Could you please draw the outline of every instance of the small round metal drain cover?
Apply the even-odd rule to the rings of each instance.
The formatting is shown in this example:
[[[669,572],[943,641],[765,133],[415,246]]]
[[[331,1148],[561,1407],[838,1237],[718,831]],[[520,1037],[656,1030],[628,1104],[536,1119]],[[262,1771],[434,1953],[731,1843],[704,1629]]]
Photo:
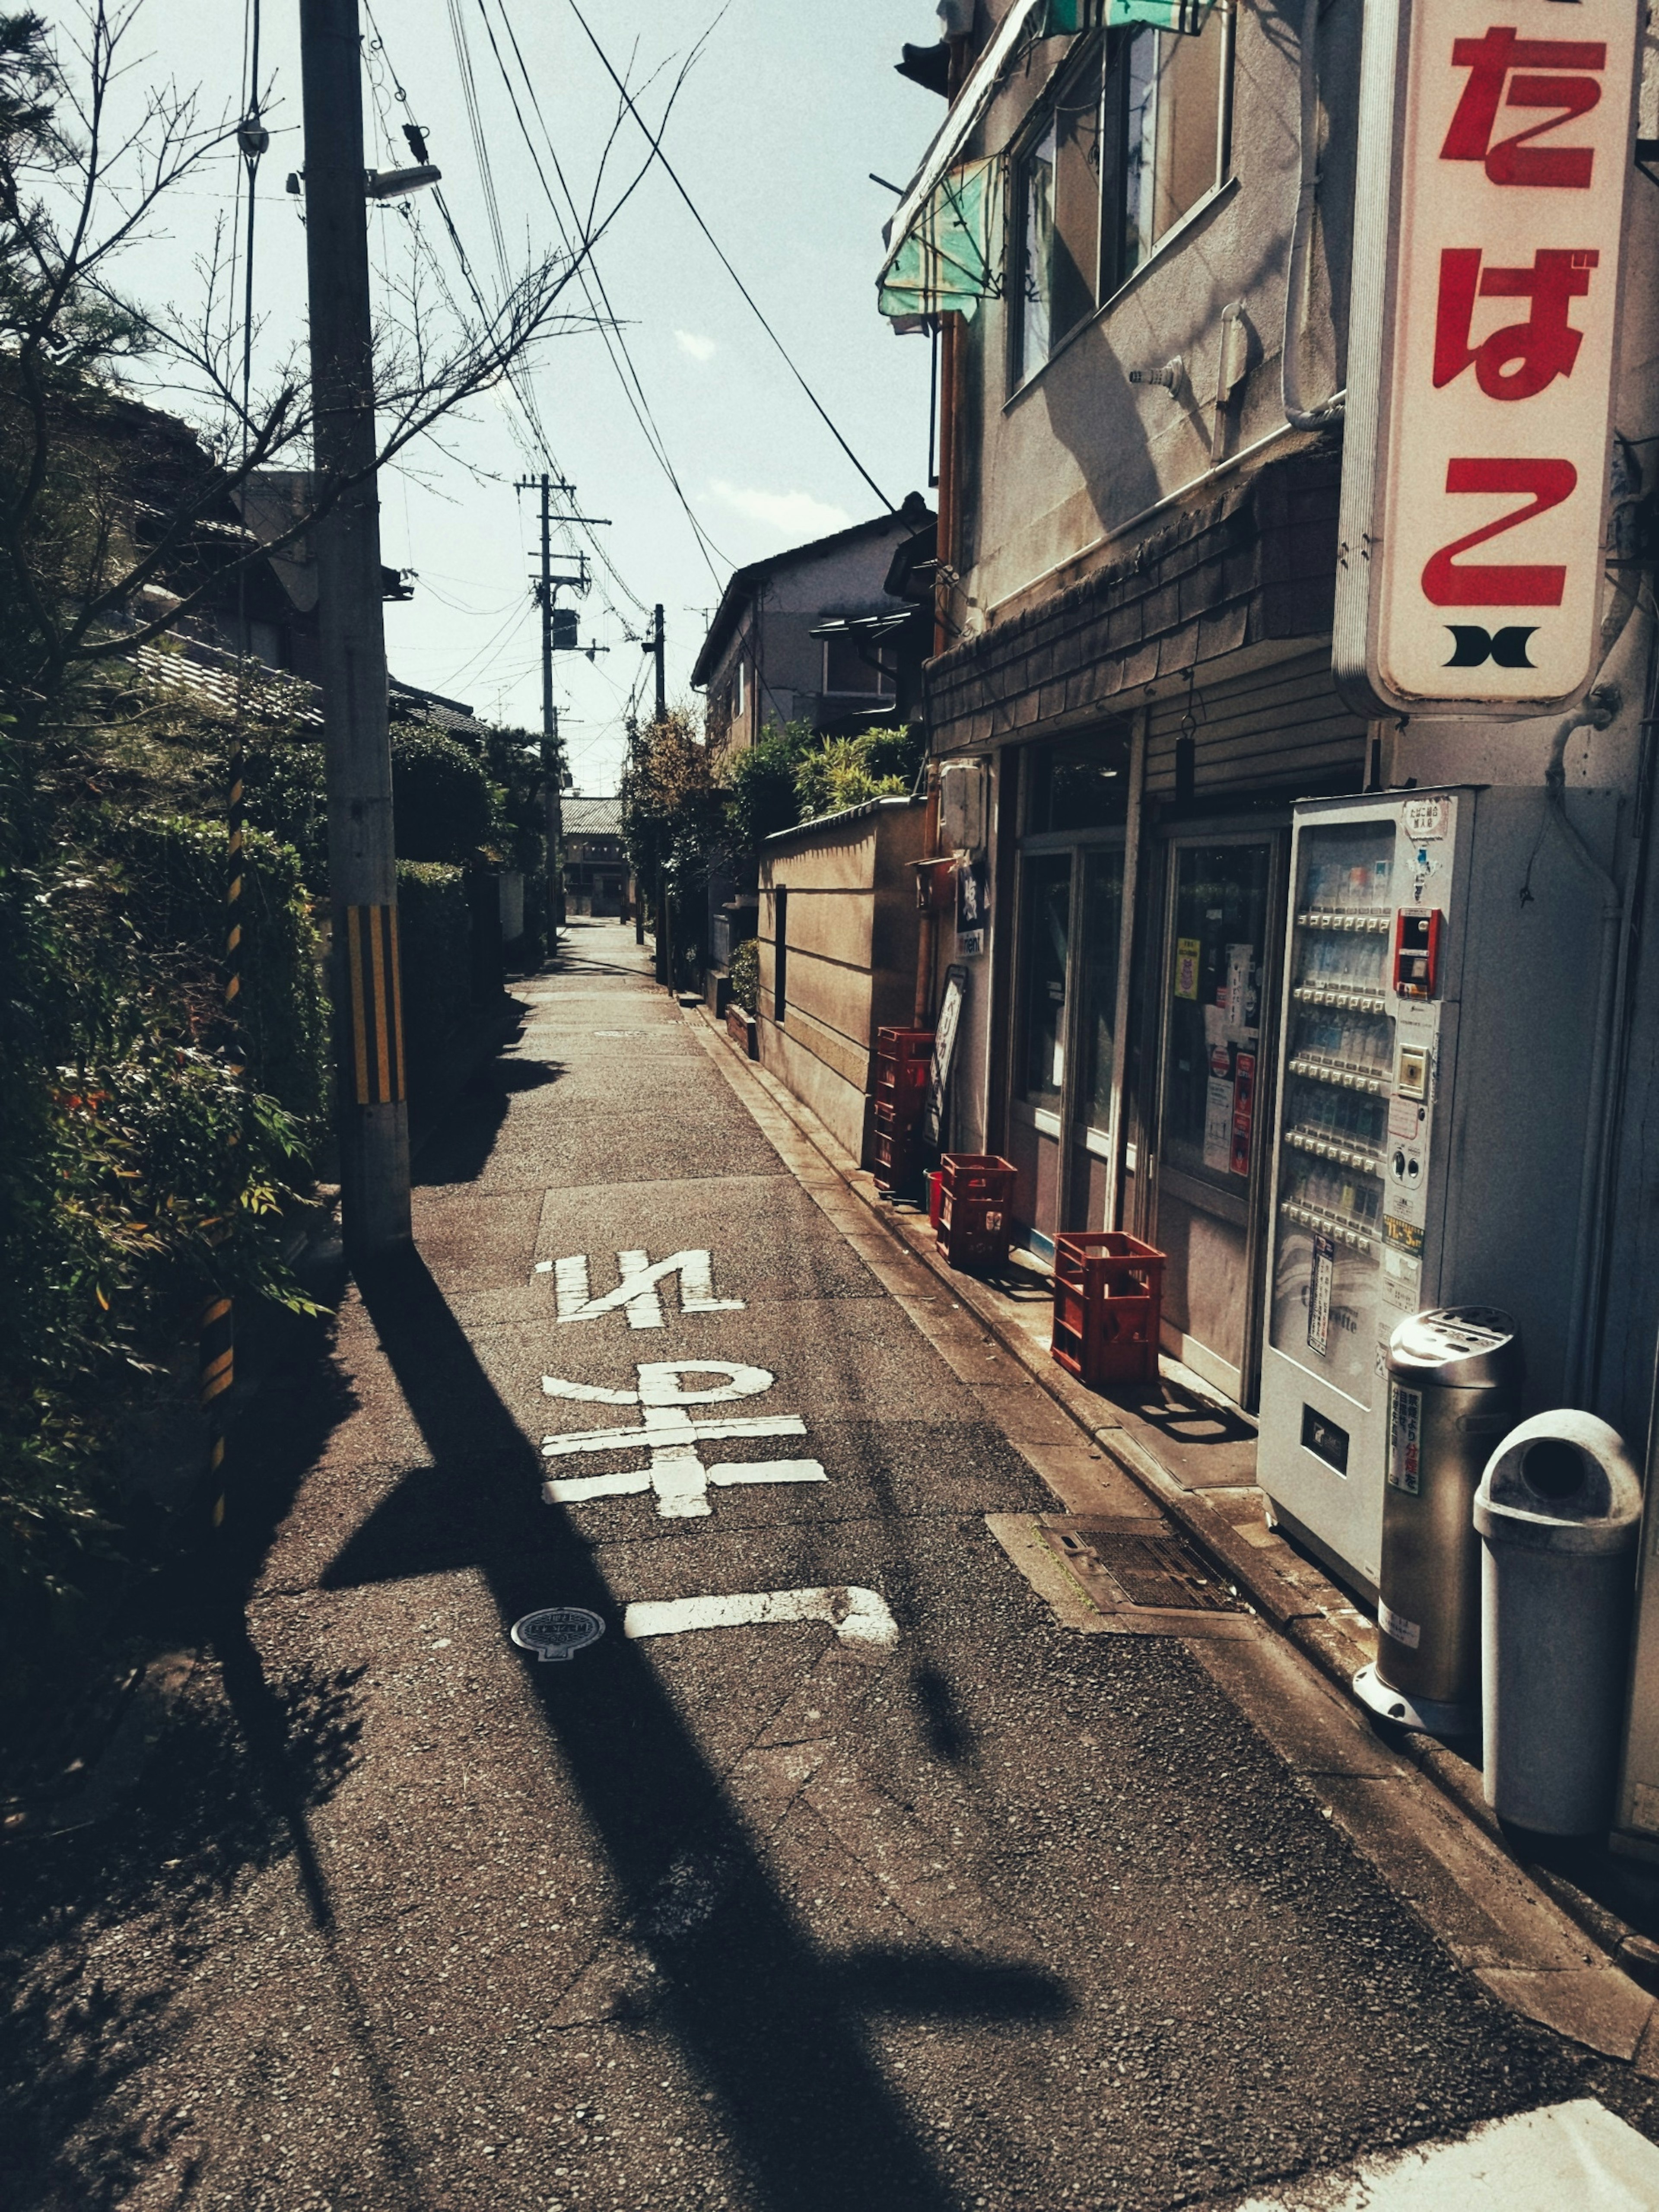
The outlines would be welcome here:
[[[535,1651],[541,1662],[568,1661],[576,1652],[598,1640],[605,1631],[602,1618],[586,1608],[556,1607],[534,1611],[512,1625],[511,1639],[522,1649]]]

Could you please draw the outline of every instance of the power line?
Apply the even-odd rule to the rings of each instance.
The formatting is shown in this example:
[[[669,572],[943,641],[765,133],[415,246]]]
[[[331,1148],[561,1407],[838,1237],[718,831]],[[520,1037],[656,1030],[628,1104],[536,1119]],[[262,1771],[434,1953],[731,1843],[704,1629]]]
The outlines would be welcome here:
[[[898,510],[864,465],[828,412],[709,228],[658,140],[653,142],[655,159],[659,161],[706,239],[811,404],[853,466],[890,514]],[[652,135],[632,98],[575,0],[568,0],[571,10],[632,116],[649,140]]]
[[[534,442],[526,443],[512,423],[514,436],[527,460],[545,465],[552,474],[562,479],[565,473],[550,448],[532,390],[520,383],[519,362],[504,364],[505,380]],[[487,327],[491,315],[441,186],[436,186],[430,195],[445,228],[463,278],[483,324]],[[627,583],[594,532],[584,532],[598,562],[625,599],[642,615],[647,603]],[[393,92],[413,125],[413,114],[406,89],[398,76],[369,0],[365,0],[365,10],[376,45],[385,55],[393,79]],[[452,310],[465,327],[465,319],[454,298],[416,215],[413,226]],[[625,631],[627,623],[601,585],[599,596],[608,612]],[[479,155],[483,167],[488,168],[487,149]]]
[[[710,538],[693,509],[675,469],[611,304],[596,260],[578,267],[580,278],[629,408],[685,514],[715,584],[723,582],[715,564],[716,558],[731,567],[730,560]],[[580,228],[581,219],[504,1],[495,2],[574,223]],[[570,237],[546,176],[483,1],[479,0],[480,11],[519,125],[567,252],[572,252]],[[689,67],[709,33],[706,31],[686,63]],[[601,317],[592,295],[596,288],[605,312]]]

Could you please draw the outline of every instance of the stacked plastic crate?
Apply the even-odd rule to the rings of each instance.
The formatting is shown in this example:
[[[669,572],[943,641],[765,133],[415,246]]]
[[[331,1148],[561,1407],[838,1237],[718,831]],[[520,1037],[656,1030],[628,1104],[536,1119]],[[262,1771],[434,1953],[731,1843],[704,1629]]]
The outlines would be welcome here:
[[[921,1171],[921,1121],[927,1094],[934,1041],[933,1030],[884,1027],[878,1029],[874,1117],[874,1176],[879,1188],[890,1195],[917,1187]]]

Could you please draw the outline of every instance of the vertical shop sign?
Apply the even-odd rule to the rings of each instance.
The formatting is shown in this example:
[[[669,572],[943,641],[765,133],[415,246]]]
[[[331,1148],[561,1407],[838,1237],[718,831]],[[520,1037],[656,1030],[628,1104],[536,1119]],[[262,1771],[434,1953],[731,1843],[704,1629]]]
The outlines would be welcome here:
[[[1579,696],[1595,673],[1626,187],[1632,169],[1637,52],[1644,10],[1626,0],[1370,0],[1365,10],[1355,251],[1334,661],[1338,684],[1362,712],[1513,717],[1550,710]]]

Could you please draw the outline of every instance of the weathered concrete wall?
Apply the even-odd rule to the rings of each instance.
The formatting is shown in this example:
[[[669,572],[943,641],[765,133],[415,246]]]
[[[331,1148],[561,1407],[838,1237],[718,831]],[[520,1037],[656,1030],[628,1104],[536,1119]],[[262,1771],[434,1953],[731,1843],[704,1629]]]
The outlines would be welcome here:
[[[863,1158],[867,1133],[871,1059],[878,1027],[908,1024],[914,1002],[919,925],[909,863],[921,856],[925,808],[902,799],[876,803],[771,842],[761,858],[759,1030],[762,1064],[814,1110],[854,1156]],[[775,993],[778,891],[787,890],[785,1006],[780,1023]]]

